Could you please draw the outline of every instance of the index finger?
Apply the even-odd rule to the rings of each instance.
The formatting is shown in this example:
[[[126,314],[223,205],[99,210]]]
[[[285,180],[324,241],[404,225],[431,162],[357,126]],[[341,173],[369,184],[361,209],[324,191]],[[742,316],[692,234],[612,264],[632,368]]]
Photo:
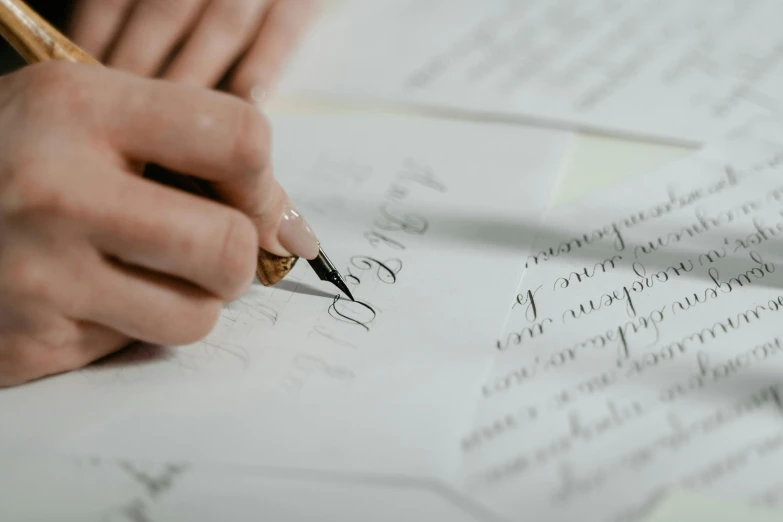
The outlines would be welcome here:
[[[266,120],[257,108],[230,95],[158,80],[149,80],[113,72],[118,77],[116,90],[104,89],[107,107],[100,122],[106,141],[129,160],[159,164],[171,170],[210,181],[221,200],[239,209],[252,218],[259,231],[259,244],[264,250],[281,256],[296,255],[310,260],[318,254],[318,243],[311,229],[292,207],[287,195],[274,178],[270,158],[270,130]]]

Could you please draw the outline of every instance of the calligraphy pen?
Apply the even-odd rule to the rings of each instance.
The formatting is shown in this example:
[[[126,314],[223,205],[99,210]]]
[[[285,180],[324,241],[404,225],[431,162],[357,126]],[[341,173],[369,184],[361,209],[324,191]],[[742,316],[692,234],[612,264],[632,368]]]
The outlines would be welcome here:
[[[0,34],[29,64],[54,59],[60,59],[80,63],[100,65],[100,63],[68,39],[25,3],[20,0],[0,0]],[[290,272],[298,260],[297,256],[281,257],[259,249],[256,275],[263,285],[270,286],[279,282]],[[217,199],[216,195],[207,182],[193,177],[173,175],[159,168],[154,168],[145,173],[145,176],[212,199]],[[329,281],[350,298],[354,299],[341,275],[319,246],[319,255],[314,259],[308,261],[320,280]]]

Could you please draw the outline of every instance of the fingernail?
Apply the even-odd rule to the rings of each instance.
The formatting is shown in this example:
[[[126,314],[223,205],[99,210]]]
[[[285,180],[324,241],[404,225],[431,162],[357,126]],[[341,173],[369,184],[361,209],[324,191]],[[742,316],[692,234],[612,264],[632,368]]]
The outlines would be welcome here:
[[[288,205],[284,210],[278,233],[278,239],[281,245],[287,250],[293,254],[305,259],[313,259],[318,256],[319,248],[319,243],[314,233],[307,222],[296,209]]]

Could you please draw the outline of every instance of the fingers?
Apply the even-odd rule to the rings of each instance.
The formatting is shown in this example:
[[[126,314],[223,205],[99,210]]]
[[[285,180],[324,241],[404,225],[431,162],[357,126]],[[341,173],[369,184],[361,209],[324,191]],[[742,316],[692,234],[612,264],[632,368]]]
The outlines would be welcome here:
[[[279,256],[295,255],[311,260],[318,255],[318,240],[304,220],[291,207],[287,196],[273,177],[270,156],[269,126],[257,109],[233,96],[159,80],[151,80],[102,68],[64,63],[51,62],[28,68],[19,78],[21,96],[34,98],[36,102],[27,104],[29,121],[36,122],[33,131],[40,136],[34,149],[25,141],[20,142],[17,149],[27,149],[22,166],[35,175],[21,178],[23,192],[33,198],[33,203],[68,202],[52,187],[57,187],[72,197],[92,192],[100,178],[96,171],[85,190],[72,190],[69,178],[55,175],[63,169],[62,165],[48,165],[49,158],[72,159],[74,171],[83,172],[85,165],[99,164],[101,173],[123,171],[131,174],[134,165],[153,163],[174,171],[211,182],[222,203],[235,208],[251,218],[257,229],[260,248]],[[67,132],[79,146],[69,146],[67,151],[61,152],[62,139],[56,137]],[[41,155],[33,150],[42,148],[46,143],[52,154]],[[118,202],[118,207],[127,207],[126,202]],[[47,135],[58,139],[45,140]]]
[[[184,281],[105,259],[91,246],[79,243],[64,251],[64,242],[48,245],[27,241],[3,256],[3,274],[13,274],[9,269],[14,267],[13,280],[3,281],[2,295],[22,311],[28,311],[24,327],[4,331],[3,342],[8,342],[9,335],[19,344],[25,346],[24,360],[13,365],[39,369],[37,373],[52,373],[78,367],[115,350],[130,338],[158,344],[174,345],[192,343],[207,335],[218,319],[222,303],[219,298]],[[117,333],[113,336],[104,331],[102,345],[86,350],[79,330],[75,325],[98,324],[104,329]],[[53,355],[49,347],[64,348],[64,352]],[[27,350],[39,348],[40,358]],[[53,364],[48,365],[45,359],[53,357]]]
[[[117,351],[131,343],[131,339],[120,333],[100,325],[83,322],[74,322],[66,318],[57,318],[58,324],[50,324],[48,332],[58,332],[57,345],[45,339],[48,335],[40,336],[29,332],[3,335],[3,348],[0,352],[0,388],[19,385],[40,378],[78,369]]]
[[[253,98],[253,92],[258,102],[272,88],[286,61],[315,12],[316,0],[81,0],[77,5],[71,26],[75,42],[108,66],[145,76],[159,76],[179,82],[204,87],[217,86],[232,67],[236,66],[229,80],[231,91],[247,99]]]
[[[185,282],[138,268],[132,268],[106,260],[88,243],[68,233],[71,227],[61,226],[53,220],[48,224],[39,221],[27,232],[19,228],[3,239],[7,242],[0,258],[0,314],[14,316],[12,324],[3,322],[0,337],[0,387],[16,385],[37,378],[79,368],[127,345],[132,338],[159,344],[187,344],[201,339],[212,329],[220,313],[221,300]],[[42,233],[42,226],[53,233]]]
[[[10,386],[44,376],[71,370],[85,365],[125,346],[130,340],[127,336],[101,325],[85,323],[77,319],[88,314],[90,308],[102,306],[93,299],[102,292],[96,292],[96,276],[104,262],[98,252],[81,237],[72,234],[72,227],[63,225],[60,219],[50,218],[15,227],[4,235],[4,247],[0,256],[0,314],[13,316],[13,323],[0,322],[0,386]]]
[[[116,46],[108,57],[105,63],[109,66],[144,76],[151,76],[155,75],[177,42],[196,20],[205,0],[137,0],[127,20],[118,37]]]
[[[189,344],[200,340],[210,332],[218,320],[223,302],[214,296],[185,282],[137,268],[107,261],[96,271],[93,300],[94,306],[87,309],[85,315],[91,321],[104,325],[129,337],[154,344],[173,345]]]
[[[298,41],[315,13],[316,2],[312,0],[274,0],[265,17],[263,24],[255,41],[249,49],[232,75],[230,82],[230,90],[243,98],[258,102],[262,101],[268,91],[271,90],[285,63],[294,50]]]
[[[17,336],[28,336],[28,341],[53,346],[78,345],[76,332],[61,320],[80,321],[101,325],[126,337],[161,344],[184,344],[194,342],[207,334],[217,321],[222,302],[220,298],[188,282],[139,267],[133,267],[106,258],[84,238],[70,235],[51,218],[29,223],[29,233],[18,229],[16,238],[10,238],[10,244],[15,245],[0,256],[0,294],[5,304],[13,304],[26,313],[27,321]],[[40,233],[42,227],[52,233]]]
[[[215,85],[221,80],[240,54],[250,43],[252,38],[259,27],[269,0],[212,0],[207,6],[198,24],[174,60],[168,67],[164,77],[171,80],[189,84],[207,87]]]
[[[270,133],[268,124],[259,112],[247,104],[226,95],[190,87],[177,86],[166,82],[133,78],[124,79],[106,99],[105,116],[98,122],[112,147],[134,160],[156,163],[174,171],[188,174],[212,181],[226,193],[240,200],[250,193],[257,195],[260,183],[269,183],[268,177],[261,179],[260,172],[271,174],[269,161]]]
[[[117,182],[116,190],[97,201],[89,224],[91,241],[102,252],[126,263],[188,281],[225,301],[237,299],[249,288],[254,276],[257,259],[258,241],[256,229],[249,217],[231,208],[140,178],[122,176]]]
[[[108,117],[101,123],[112,148],[122,153],[126,159],[162,165],[174,171],[198,177],[212,182],[221,200],[250,216],[258,229],[259,247],[280,256],[297,255],[311,260],[318,255],[318,241],[306,222],[291,209],[286,195],[273,176],[270,155],[269,127],[262,115],[251,105],[227,95],[152,80],[128,79],[123,90],[118,90],[104,112]]]
[[[127,263],[184,280],[227,301],[238,298],[251,284],[255,271],[258,247],[258,231],[249,217],[235,209],[137,176],[103,161],[97,166],[90,164],[89,158],[71,158],[74,163],[56,165],[42,160],[29,167],[30,171],[20,180],[7,186],[2,200],[3,208],[28,221],[29,225],[17,241],[36,241],[39,250],[46,250],[53,261],[63,256],[54,247],[69,252],[78,242],[67,239],[70,232],[59,228],[70,226],[80,230],[80,236],[104,255],[120,259]],[[3,273],[12,273],[19,270],[38,275],[60,270],[59,266],[42,268],[23,259]],[[83,267],[89,266],[73,262],[72,270],[79,270],[85,279],[79,283],[88,284],[90,275]],[[61,172],[75,173],[72,178],[64,177]],[[45,232],[47,237],[35,239]],[[71,273],[69,284],[75,279]]]
[[[71,19],[70,26],[72,37],[76,44],[98,60],[102,61],[134,0],[83,0],[77,3]]]

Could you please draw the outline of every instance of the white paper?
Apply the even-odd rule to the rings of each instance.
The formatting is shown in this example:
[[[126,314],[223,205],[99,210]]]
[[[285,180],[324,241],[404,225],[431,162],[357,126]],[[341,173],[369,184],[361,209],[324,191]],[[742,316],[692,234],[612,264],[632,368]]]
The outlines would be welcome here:
[[[482,348],[496,336],[508,300],[512,298],[571,134],[497,125],[452,122],[416,118],[273,114],[275,170],[283,185],[317,233],[326,252],[347,279],[354,295],[377,310],[375,318],[365,309],[335,298],[335,288],[318,280],[306,263],[300,262],[288,278],[273,289],[256,285],[240,300],[227,306],[216,328],[206,341],[181,348],[138,347],[97,366],[0,392],[0,444],[6,451],[47,451],[76,456],[94,455],[147,461],[252,466],[262,477],[283,469],[303,474],[336,473],[357,481],[394,476],[413,485],[445,483],[458,472],[456,435],[472,424],[476,391],[494,356]]]
[[[0,443],[6,452],[54,453],[101,464],[81,477],[69,462],[3,458],[3,481],[13,484],[1,514],[48,513],[43,505],[30,510],[31,478],[43,474],[51,486],[72,476],[64,497],[48,496],[70,515],[123,516],[140,501],[160,518],[208,518],[210,494],[236,516],[266,510],[283,520],[307,520],[313,509],[327,516],[361,519],[376,505],[402,519],[639,521],[671,490],[687,489],[783,509],[780,469],[783,459],[783,337],[780,327],[783,310],[783,123],[762,123],[747,127],[691,158],[553,212],[543,226],[530,216],[536,200],[526,190],[536,178],[516,172],[553,172],[568,136],[480,125],[373,118],[276,116],[278,170],[325,242],[352,252],[380,252],[387,268],[395,255],[403,264],[393,285],[376,270],[359,271],[355,292],[380,310],[369,331],[329,316],[319,285],[305,269],[280,289],[257,288],[228,309],[209,341],[185,348],[134,350],[133,358],[0,392]],[[427,233],[393,234],[406,248],[391,252],[366,246],[364,234],[385,194],[404,198],[408,227],[428,221]],[[195,470],[160,503],[150,503],[139,484],[129,487],[128,464],[156,477],[172,466]],[[531,255],[516,240],[542,234]],[[97,481],[105,494],[94,500],[80,494]],[[411,172],[410,159],[433,170]],[[388,192],[397,179],[416,183]],[[295,499],[313,502],[300,510]]]
[[[480,0],[344,0],[327,11],[309,36],[280,90],[286,94],[312,95],[463,110],[494,118],[525,118],[529,121],[686,142],[701,142],[716,138],[752,117],[780,110],[780,94],[783,90],[783,36],[778,25],[783,16],[783,4],[775,0]]]
[[[6,458],[0,478],[0,515],[6,520],[17,522],[133,522],[184,521],[198,522],[260,520],[279,522],[309,522],[319,520],[347,522],[396,522],[400,520],[420,521],[479,522],[492,519],[492,515],[461,500],[456,493],[434,482],[410,482],[374,480],[370,477],[360,479],[332,474],[314,475],[286,472],[267,473],[252,467],[210,466],[185,462],[150,462],[94,456],[70,457],[39,453]]]
[[[783,507],[779,502],[783,457],[783,270],[783,123],[760,123],[661,171],[625,183],[558,210],[548,218],[517,292],[520,298],[510,301],[508,321],[493,348],[497,360],[483,385],[474,427],[462,436],[463,492],[511,519],[546,521],[575,520],[638,521],[672,488],[688,488],[727,498]]]

